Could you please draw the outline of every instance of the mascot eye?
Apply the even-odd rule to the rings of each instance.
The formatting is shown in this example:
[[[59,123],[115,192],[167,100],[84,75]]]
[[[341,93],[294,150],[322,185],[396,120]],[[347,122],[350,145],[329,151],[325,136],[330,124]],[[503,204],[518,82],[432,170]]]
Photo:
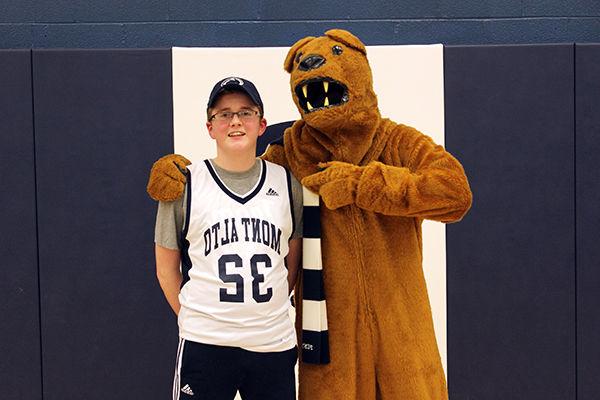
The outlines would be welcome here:
[[[295,58],[296,63],[298,63],[300,60],[302,56],[302,54],[300,51]]]
[[[334,45],[332,48],[332,53],[335,55],[340,55],[343,51],[342,47],[338,45]]]

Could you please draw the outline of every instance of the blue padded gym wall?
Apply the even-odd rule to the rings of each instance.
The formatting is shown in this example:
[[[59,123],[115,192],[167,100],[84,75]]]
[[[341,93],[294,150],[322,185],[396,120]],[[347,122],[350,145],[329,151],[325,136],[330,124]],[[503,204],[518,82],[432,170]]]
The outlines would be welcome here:
[[[153,228],[156,206],[144,192],[149,169],[159,156],[173,151],[172,130],[171,50],[135,50],[53,51],[33,50],[38,199],[40,283],[44,400],[87,399],[165,399],[170,397],[177,335],[175,317],[163,297],[154,273]]]
[[[576,66],[576,185],[577,273],[577,299],[578,359],[578,400],[596,400],[600,392],[600,382],[598,375],[600,368],[600,344],[598,338],[600,330],[600,315],[599,311],[600,297],[600,247],[598,243],[600,236],[600,175],[599,170],[600,136],[600,45],[576,45]]]
[[[0,261],[0,314],[2,318],[0,325],[0,397],[7,400],[28,399],[39,399],[41,394],[40,344],[37,251],[36,226],[34,149],[31,72],[31,50],[13,51],[0,51],[0,182],[3,194],[0,198]]]
[[[3,0],[0,16],[0,48],[149,48],[179,46],[289,46],[302,36],[322,34],[325,30],[337,27],[352,30],[368,44],[406,44],[441,43],[458,45],[477,44],[600,42],[600,2],[593,0],[566,1],[562,0],[533,1],[507,0],[450,1],[446,0],[365,1],[355,0],[301,1],[252,0],[243,2],[231,0],[211,2],[184,0],[108,0],[100,1],[80,0],[57,1]]]
[[[525,46],[501,46],[445,47],[446,146],[464,165],[473,190],[474,200],[472,209],[462,223],[447,228],[448,288],[448,366],[450,398],[454,400],[486,399],[574,400],[576,391],[576,341],[574,213],[574,82],[574,45],[529,45]]]

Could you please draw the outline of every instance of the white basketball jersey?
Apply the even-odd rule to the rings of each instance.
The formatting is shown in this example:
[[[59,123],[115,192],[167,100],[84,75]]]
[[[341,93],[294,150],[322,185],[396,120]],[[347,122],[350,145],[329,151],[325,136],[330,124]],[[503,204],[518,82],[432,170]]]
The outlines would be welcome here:
[[[183,234],[182,257],[183,284],[179,297],[181,308],[178,319],[181,338],[201,343],[237,347],[260,352],[283,351],[295,347],[296,339],[293,324],[288,314],[290,303],[288,294],[287,273],[284,258],[288,252],[288,241],[293,230],[290,178],[286,170],[278,165],[261,160],[261,174],[257,184],[245,195],[239,196],[229,190],[220,179],[211,164],[207,161],[189,166],[187,218]]]

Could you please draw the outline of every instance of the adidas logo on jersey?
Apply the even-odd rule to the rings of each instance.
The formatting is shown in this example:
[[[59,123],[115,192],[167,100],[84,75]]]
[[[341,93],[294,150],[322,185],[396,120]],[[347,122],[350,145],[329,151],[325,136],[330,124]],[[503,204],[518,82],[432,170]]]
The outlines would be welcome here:
[[[195,395],[194,394],[194,393],[189,385],[190,384],[186,384],[182,389],[181,387],[181,392],[182,392],[191,396]]]
[[[266,195],[271,196],[279,196],[278,193],[271,188],[269,188],[269,189],[266,194]]]

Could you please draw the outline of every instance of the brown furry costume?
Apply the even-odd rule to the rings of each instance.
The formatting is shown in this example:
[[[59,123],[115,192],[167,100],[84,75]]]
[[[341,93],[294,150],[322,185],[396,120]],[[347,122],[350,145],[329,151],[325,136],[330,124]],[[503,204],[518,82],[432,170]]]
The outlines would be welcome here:
[[[447,399],[446,383],[434,333],[430,306],[422,266],[422,247],[421,224],[424,218],[445,222],[458,221],[471,206],[471,193],[463,169],[457,160],[426,136],[412,128],[381,118],[372,86],[372,79],[364,45],[346,30],[329,30],[323,37],[302,39],[292,46],[285,61],[285,68],[289,73],[293,98],[303,118],[284,133],[284,146],[271,145],[264,157],[287,167],[303,184],[319,194],[325,206],[321,211],[323,268],[327,307],[331,363],[324,365],[300,364],[300,400],[384,399],[393,400]],[[179,196],[181,183],[170,179],[167,174],[178,175],[172,158],[154,166],[148,191],[157,199]]]

